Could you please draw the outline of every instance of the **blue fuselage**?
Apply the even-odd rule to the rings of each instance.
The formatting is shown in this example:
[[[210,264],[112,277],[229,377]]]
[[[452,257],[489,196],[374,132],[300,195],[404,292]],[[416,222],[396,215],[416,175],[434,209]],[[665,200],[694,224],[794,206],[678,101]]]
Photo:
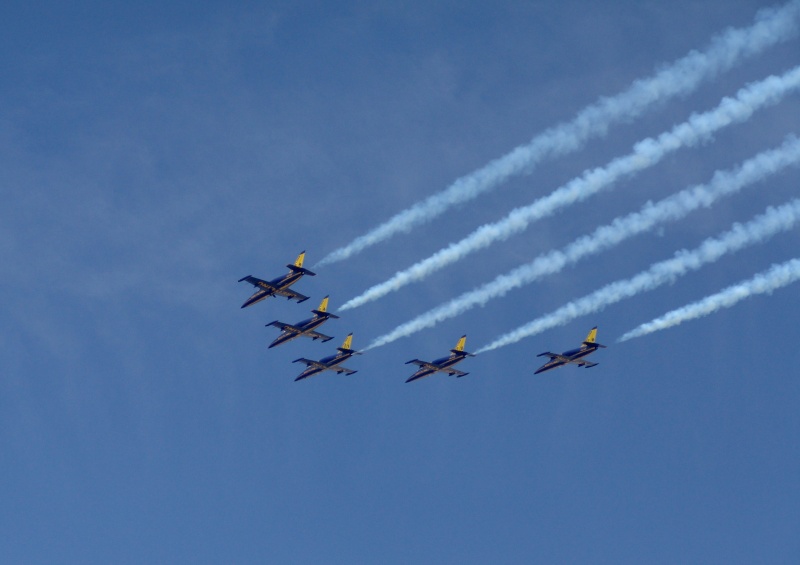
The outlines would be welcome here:
[[[294,380],[297,381],[311,376],[328,369],[338,366],[353,355],[353,352],[340,352],[336,354],[319,359],[318,363],[326,366],[323,368],[312,366],[308,367],[303,373]]]
[[[411,382],[438,372],[446,372],[447,369],[463,360],[466,356],[462,355],[454,355],[449,356],[436,359],[428,364],[437,368],[425,368],[424,366],[405,381],[407,382]]]
[[[328,319],[327,316],[315,316],[315,317],[304,320],[294,326],[301,330],[301,332],[296,332],[284,330],[281,335],[272,342],[269,347],[273,347],[289,341],[303,335],[303,333],[311,331],[319,326]]]
[[[277,289],[284,289],[288,288],[303,276],[303,272],[292,272],[288,274],[268,281],[269,284]],[[255,293],[243,304],[242,308],[252,305],[274,294],[275,290],[271,288],[262,288]]]
[[[556,357],[547,362],[533,373],[536,374],[556,368],[579,360],[597,350],[597,346],[588,346],[584,345],[579,348],[569,350],[559,355],[567,360],[563,360]],[[591,366],[592,364],[586,365]]]

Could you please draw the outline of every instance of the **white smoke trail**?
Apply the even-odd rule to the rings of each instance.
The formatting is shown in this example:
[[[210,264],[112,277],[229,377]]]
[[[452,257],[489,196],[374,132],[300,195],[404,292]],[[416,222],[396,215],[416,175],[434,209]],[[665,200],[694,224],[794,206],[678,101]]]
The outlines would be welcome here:
[[[731,286],[715,294],[696,302],[670,312],[659,318],[644,324],[620,337],[616,342],[621,342],[681,324],[686,321],[705,316],[724,308],[728,308],[753,295],[769,293],[800,280],[800,257],[781,264],[774,265],[768,270],[758,274],[750,279]]]
[[[706,239],[697,249],[690,251],[679,251],[674,258],[654,264],[648,269],[631,278],[614,282],[584,297],[566,304],[552,313],[537,319],[497,339],[477,352],[481,353],[514,343],[524,338],[538,334],[546,330],[566,323],[577,317],[598,311],[609,305],[665,284],[720,258],[748,246],[761,242],[777,233],[791,229],[800,219],[800,198],[776,208],[768,208],[766,212],[745,224],[735,224],[731,230],[715,238]]]
[[[797,34],[797,20],[800,15],[800,0],[794,0],[781,7],[765,9],[758,12],[753,26],[743,29],[729,29],[713,39],[705,52],[693,51],[648,78],[635,81],[630,88],[612,97],[604,97],[580,112],[572,121],[552,127],[534,137],[528,144],[520,146],[476,171],[458,179],[446,189],[433,195],[409,208],[322,259],[318,266],[341,261],[401,232],[405,232],[440,215],[452,206],[474,199],[479,195],[495,188],[511,176],[531,172],[538,163],[546,158],[558,157],[579,149],[591,138],[605,135],[609,127],[618,122],[631,121],[657,102],[664,102],[676,96],[687,95],[697,88],[702,81],[710,79],[734,66],[747,57],[751,57],[774,45],[792,38]]]
[[[543,254],[532,261],[494,279],[401,325],[373,342],[374,346],[384,345],[458,315],[476,306],[483,306],[490,300],[504,296],[507,292],[559,271],[565,267],[593,254],[606,250],[626,239],[651,229],[660,223],[679,220],[698,208],[710,206],[719,199],[736,193],[748,185],[758,182],[800,160],[800,140],[791,135],[780,147],[763,152],[748,160],[735,169],[728,171],[717,171],[708,184],[691,187],[663,199],[655,204],[649,202],[638,211],[615,219],[609,224],[599,227],[590,234],[580,237],[562,249]]]
[[[494,223],[482,226],[460,241],[452,244],[429,257],[396,274],[388,280],[373,287],[342,305],[341,310],[357,307],[395,291],[412,282],[418,281],[478,250],[525,230],[532,223],[553,213],[560,208],[582,201],[602,190],[610,188],[615,181],[657,164],[664,156],[682,147],[691,146],[709,138],[711,134],[731,124],[745,121],[758,109],[777,103],[787,92],[800,88],[800,65],[781,76],[772,76],[741,89],[734,98],[725,97],[715,109],[701,114],[694,114],[685,122],[654,138],[648,138],[636,144],[631,153],[613,160],[605,166],[588,171],[530,205],[514,209],[504,218]]]

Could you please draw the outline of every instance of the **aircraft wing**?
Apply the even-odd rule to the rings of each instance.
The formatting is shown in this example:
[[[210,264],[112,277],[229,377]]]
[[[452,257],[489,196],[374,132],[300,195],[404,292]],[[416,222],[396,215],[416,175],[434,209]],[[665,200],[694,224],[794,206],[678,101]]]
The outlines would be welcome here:
[[[421,378],[426,377],[430,375],[435,373],[435,370],[423,367],[416,372],[412,375],[405,381],[406,383],[414,381]]]
[[[253,276],[246,276],[239,280],[239,282],[245,281],[257,287],[261,288],[265,290],[270,290],[274,291],[279,289],[268,282]]]
[[[292,299],[296,300],[299,303],[304,301],[308,299],[309,297],[296,292],[287,288],[279,289],[271,285],[268,285],[274,289],[274,294],[278,296],[284,297],[291,300]]]
[[[315,331],[305,331],[301,328],[294,325],[276,321],[266,325],[279,328],[281,331],[296,335],[306,335],[314,340],[321,339],[324,343],[332,339],[332,337]]]
[[[305,335],[312,338],[313,340],[320,339],[324,342],[326,342],[334,338],[330,337],[332,336],[328,336],[315,331],[309,331],[311,332],[306,332],[302,335]]]
[[[539,357],[544,356],[548,356],[553,360],[558,360],[564,363],[568,363],[572,361],[571,357],[563,356],[565,355],[549,352],[544,352],[536,356]]]
[[[305,370],[297,377],[295,378],[295,382],[302,380],[322,372],[322,369],[310,367]]]
[[[557,367],[563,366],[566,362],[559,359],[551,358],[549,361],[537,369],[533,374],[536,374],[553,369]]]
[[[302,330],[299,328],[290,324],[283,323],[278,321],[274,321],[266,326],[272,326],[277,327],[283,331],[293,333],[302,333]]]
[[[357,371],[346,368],[340,365],[332,366],[327,365],[318,361],[308,359],[304,358],[300,358],[292,362],[300,362],[306,364],[310,369],[312,367],[318,371],[330,370],[340,374],[345,373],[349,375],[356,373]],[[299,378],[306,376],[309,374],[306,370]]]
[[[434,371],[438,371],[439,367],[429,362],[424,361],[417,359],[409,361],[405,364],[414,364],[422,368]]]
[[[304,358],[299,358],[292,362],[300,362],[304,363],[307,367],[313,367],[322,370],[328,369],[328,366],[318,361]]]
[[[420,369],[406,380],[407,383],[425,377],[429,376],[438,372],[445,372],[451,376],[455,376],[458,378],[465,376],[469,373],[453,369],[442,369],[435,366],[431,366],[430,364],[422,364]]]
[[[429,362],[424,361],[417,359],[413,359],[405,363],[408,364],[414,364],[421,368],[419,369],[405,381],[407,383],[434,374],[440,370],[438,366]]]

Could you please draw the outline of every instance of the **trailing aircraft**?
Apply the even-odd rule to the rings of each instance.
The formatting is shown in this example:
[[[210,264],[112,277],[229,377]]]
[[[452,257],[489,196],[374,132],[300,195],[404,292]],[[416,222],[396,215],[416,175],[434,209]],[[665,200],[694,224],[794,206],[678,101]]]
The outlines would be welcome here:
[[[450,367],[458,363],[468,356],[472,357],[476,356],[464,351],[466,336],[462,336],[458,341],[454,349],[450,350],[450,356],[437,359],[431,362],[422,361],[418,359],[409,360],[406,364],[415,364],[421,368],[405,381],[406,383],[428,376],[437,372],[445,372],[451,376],[455,375],[459,378],[469,374]]]
[[[296,300],[299,304],[309,298],[288,288],[296,282],[304,275],[315,276],[315,274],[309,270],[302,267],[304,261],[305,251],[303,251],[297,258],[294,264],[286,265],[291,270],[286,275],[274,279],[270,281],[265,281],[252,276],[247,276],[242,278],[238,282],[246,281],[256,287],[256,291],[240,308],[244,308],[256,303],[270,296],[279,296]]]
[[[560,354],[549,352],[544,352],[536,356],[549,356],[550,360],[539,368],[534,374],[536,374],[562,366],[566,364],[575,364],[579,366],[588,368],[596,366],[598,363],[589,362],[582,359],[600,348],[607,347],[596,342],[597,327],[593,327],[590,331],[580,348],[570,350]]]
[[[303,358],[297,359],[292,362],[302,362],[308,366],[294,381],[298,381],[309,377],[326,370],[334,371],[338,374],[344,374],[351,375],[357,372],[339,365],[354,355],[362,353],[356,351],[351,348],[353,334],[351,333],[346,338],[342,346],[338,348],[339,353],[323,358],[318,361]]]
[[[283,332],[268,347],[271,348],[301,336],[309,337],[313,340],[321,339],[323,343],[332,339],[332,337],[314,331],[317,327],[321,325],[330,318],[338,318],[340,317],[327,312],[329,296],[325,296],[320,304],[318,309],[312,310],[314,317],[302,321],[294,325],[285,323],[278,321],[274,321],[266,325],[280,328]]]

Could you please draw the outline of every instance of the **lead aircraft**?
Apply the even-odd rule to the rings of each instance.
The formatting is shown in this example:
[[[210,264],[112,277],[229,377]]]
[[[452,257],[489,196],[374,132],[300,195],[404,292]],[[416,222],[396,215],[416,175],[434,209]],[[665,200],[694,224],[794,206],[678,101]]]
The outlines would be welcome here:
[[[549,356],[550,360],[539,368],[534,374],[536,374],[562,366],[566,364],[575,364],[581,367],[589,368],[597,365],[599,363],[593,363],[582,359],[600,348],[607,347],[596,342],[597,327],[593,327],[590,331],[580,348],[570,350],[560,354],[549,352],[544,352],[536,356]]]
[[[297,359],[292,362],[302,362],[308,366],[294,381],[298,381],[309,377],[326,370],[334,371],[338,374],[344,373],[350,375],[358,372],[339,365],[354,355],[362,353],[356,351],[351,348],[353,334],[351,333],[346,338],[342,346],[338,348],[339,353],[323,358],[318,361],[303,358]]]
[[[252,305],[270,296],[279,296],[284,297],[290,300],[295,299],[299,304],[309,298],[288,288],[305,275],[314,276],[316,274],[302,267],[304,261],[305,251],[303,251],[297,258],[294,264],[286,265],[291,270],[286,275],[267,281],[251,276],[242,277],[238,282],[244,281],[248,282],[256,287],[256,291],[240,308],[244,308]]]
[[[294,325],[285,323],[278,321],[274,321],[266,325],[280,328],[282,331],[281,335],[272,342],[268,347],[271,348],[301,336],[309,337],[313,340],[321,339],[324,343],[332,339],[332,337],[313,331],[330,318],[338,318],[340,317],[327,312],[329,297],[325,296],[320,304],[318,309],[312,311],[314,317],[302,321]]]
[[[418,359],[409,360],[406,364],[413,364],[417,365],[421,368],[405,381],[406,383],[428,376],[437,372],[444,372],[452,376],[462,377],[469,374],[450,367],[458,363],[468,356],[474,357],[474,355],[464,351],[466,336],[462,336],[458,341],[454,349],[450,349],[451,353],[450,356],[437,359],[431,362],[422,361]]]

